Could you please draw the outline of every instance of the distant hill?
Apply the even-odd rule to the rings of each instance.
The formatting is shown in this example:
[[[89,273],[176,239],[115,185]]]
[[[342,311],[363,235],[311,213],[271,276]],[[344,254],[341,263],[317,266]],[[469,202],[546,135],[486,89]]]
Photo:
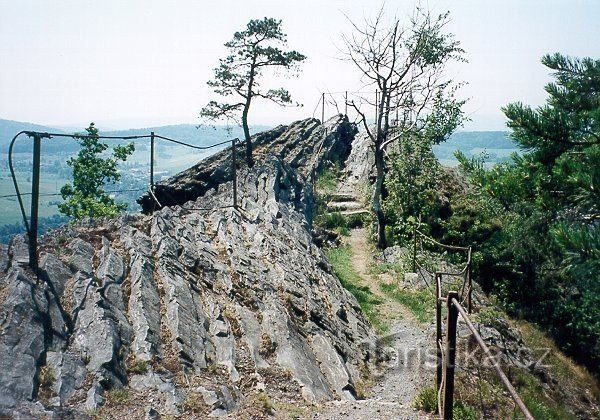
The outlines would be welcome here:
[[[102,126],[98,127],[102,135],[121,136],[146,135],[153,131],[158,135],[175,139],[197,145],[204,146],[236,137],[243,137],[242,127],[232,126],[230,133],[225,126],[202,126],[198,128],[193,124],[180,124],[113,131],[102,131]],[[8,152],[8,148],[11,140],[19,131],[31,131],[65,133],[65,131],[60,129],[31,123],[0,119],[0,153],[4,154]],[[54,138],[48,141],[44,141],[43,150],[48,153],[65,152],[76,152],[79,148],[78,144],[69,138]],[[14,150],[17,153],[27,152],[31,150],[31,142],[20,139],[15,143]],[[268,126],[258,125],[251,127],[252,134],[272,128]]]
[[[171,125],[113,131],[104,132],[101,134],[116,136],[126,136],[145,135],[149,134],[153,131],[155,134],[196,145],[201,146],[205,146],[237,137],[243,139],[244,135],[242,128],[238,126],[232,126],[229,130],[224,126],[200,126],[189,124],[181,124],[177,125]],[[251,133],[256,133],[268,130],[273,127],[260,125],[250,127]]]
[[[490,164],[499,163],[510,159],[511,154],[518,151],[518,145],[510,137],[510,133],[505,131],[479,131],[467,132],[454,132],[447,141],[433,147],[434,153],[441,163],[447,166],[456,166],[458,162],[453,155],[456,150],[460,150],[469,157],[479,155],[483,153],[489,157],[485,160]]]
[[[7,153],[11,141],[16,134],[21,131],[33,131],[46,132],[65,133],[62,130],[50,127],[31,123],[0,119],[0,152],[3,156]],[[31,150],[31,142],[20,138],[15,143],[13,150],[18,153]],[[68,147],[65,141],[60,141],[61,145],[59,147]],[[50,146],[53,150],[54,145]],[[26,135],[23,139],[27,139]]]

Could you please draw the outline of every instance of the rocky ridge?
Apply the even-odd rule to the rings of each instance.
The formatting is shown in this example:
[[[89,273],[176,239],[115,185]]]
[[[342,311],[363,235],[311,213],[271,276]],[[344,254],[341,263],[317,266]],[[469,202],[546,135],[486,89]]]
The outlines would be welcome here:
[[[240,417],[258,417],[315,402],[338,398],[354,400],[368,371],[384,356],[376,346],[376,336],[354,297],[339,284],[321,250],[313,243],[310,231],[314,203],[311,178],[327,160],[347,157],[355,130],[342,115],[321,124],[312,118],[256,136],[257,163],[250,169],[241,164],[237,172],[239,208],[232,208],[231,153],[226,150],[156,187],[155,194],[161,208],[146,216],[124,216],[115,220],[89,220],[54,232],[41,239],[40,268],[36,276],[27,266],[27,247],[23,237],[16,237],[0,255],[0,416],[82,418],[89,414],[156,418],[160,415],[218,416],[233,412]],[[153,197],[147,195],[139,199],[146,211],[151,212]]]

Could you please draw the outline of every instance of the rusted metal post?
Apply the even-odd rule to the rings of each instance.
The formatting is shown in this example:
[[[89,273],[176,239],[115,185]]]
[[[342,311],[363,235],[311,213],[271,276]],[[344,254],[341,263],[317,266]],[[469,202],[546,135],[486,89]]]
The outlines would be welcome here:
[[[345,91],[345,114],[347,117],[348,113],[348,93],[349,92]]]
[[[154,163],[155,143],[155,134],[152,130],[151,134],[150,155],[150,184],[151,190],[154,186]]]
[[[412,272],[416,274],[416,266],[417,246],[417,226],[416,221],[413,227],[413,257]]]
[[[39,197],[40,172],[41,150],[41,136],[37,133],[33,135],[33,162],[31,208],[30,224],[28,233],[29,245],[29,265],[33,270],[37,270],[38,266],[37,249],[38,221]]]
[[[240,139],[236,138],[232,140],[232,167],[233,189],[233,208],[237,210],[237,175],[236,170],[237,172],[236,163],[236,142]]]
[[[450,291],[447,298],[447,305],[448,311],[447,318],[446,341],[446,354],[444,366],[444,379],[443,414],[443,418],[450,420],[453,418],[453,405],[454,383],[456,348],[457,322],[459,312],[455,302],[458,302],[459,296],[458,292]]]
[[[325,93],[322,93],[322,117],[321,121],[322,125],[324,123],[325,113]]]
[[[468,254],[468,262],[466,270],[467,279],[468,283],[468,294],[467,298],[468,308],[468,315],[472,314],[472,275],[471,271],[472,265],[472,249],[473,248],[469,247]]]
[[[437,273],[435,274],[436,292],[436,344],[437,363],[436,378],[436,390],[439,392],[442,382],[442,372],[443,357],[441,345],[442,337],[442,317],[441,313],[442,309],[441,296],[441,274]]]

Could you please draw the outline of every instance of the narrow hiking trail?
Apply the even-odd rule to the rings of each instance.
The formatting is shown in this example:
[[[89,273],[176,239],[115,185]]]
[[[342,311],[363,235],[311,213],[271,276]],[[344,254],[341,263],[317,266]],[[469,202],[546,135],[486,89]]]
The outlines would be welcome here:
[[[423,325],[418,322],[409,309],[385,294],[379,285],[398,281],[388,274],[371,274],[368,269],[373,263],[373,248],[368,242],[366,228],[351,229],[350,236],[344,238],[344,243],[351,247],[353,256],[351,264],[361,279],[361,286],[367,286],[370,290],[382,302],[375,307],[382,321],[389,326],[389,331],[381,337],[392,350],[392,358],[374,380],[374,384],[369,390],[365,399],[356,401],[333,401],[325,404],[322,410],[313,417],[316,419],[341,419],[345,418],[362,419],[423,419],[429,417],[424,413],[417,411],[413,408],[415,398],[421,389],[432,385],[435,372],[435,354],[433,346],[433,325]]]

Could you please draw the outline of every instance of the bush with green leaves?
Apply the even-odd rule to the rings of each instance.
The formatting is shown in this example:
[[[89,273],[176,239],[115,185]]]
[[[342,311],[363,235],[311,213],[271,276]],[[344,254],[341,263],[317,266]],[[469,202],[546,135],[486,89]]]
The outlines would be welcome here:
[[[497,295],[500,301],[512,314],[525,317],[545,327],[561,348],[599,375],[600,357],[600,285],[597,278],[600,268],[600,194],[597,187],[600,183],[600,60],[571,58],[558,54],[544,56],[542,61],[554,74],[556,81],[545,86],[549,96],[545,105],[535,109],[520,103],[510,104],[504,108],[513,137],[522,149],[522,154],[513,156],[511,161],[486,170],[480,160],[457,156],[462,168],[468,175],[475,189],[471,195],[454,198],[451,217],[442,222],[445,240],[454,244],[474,246],[474,274],[485,289]]]
[[[120,180],[121,176],[117,168],[119,162],[125,162],[134,151],[134,144],[116,145],[109,156],[103,157],[109,147],[106,143],[101,142],[96,125],[92,123],[86,128],[87,134],[76,137],[81,147],[77,155],[67,160],[67,165],[71,167],[73,172],[73,183],[64,185],[61,189],[61,194],[65,202],[58,205],[60,212],[76,220],[85,217],[113,217],[127,208],[126,204],[117,203],[104,189],[105,184],[113,184]]]
[[[397,242],[405,243],[412,240],[414,222],[417,218],[422,217],[426,218],[423,229],[439,215],[440,203],[438,197],[438,191],[440,167],[431,149],[432,143],[430,138],[416,135],[406,138],[397,144],[389,159],[388,175],[385,182],[387,196],[384,201],[384,210],[389,223],[393,228],[393,236]]]

